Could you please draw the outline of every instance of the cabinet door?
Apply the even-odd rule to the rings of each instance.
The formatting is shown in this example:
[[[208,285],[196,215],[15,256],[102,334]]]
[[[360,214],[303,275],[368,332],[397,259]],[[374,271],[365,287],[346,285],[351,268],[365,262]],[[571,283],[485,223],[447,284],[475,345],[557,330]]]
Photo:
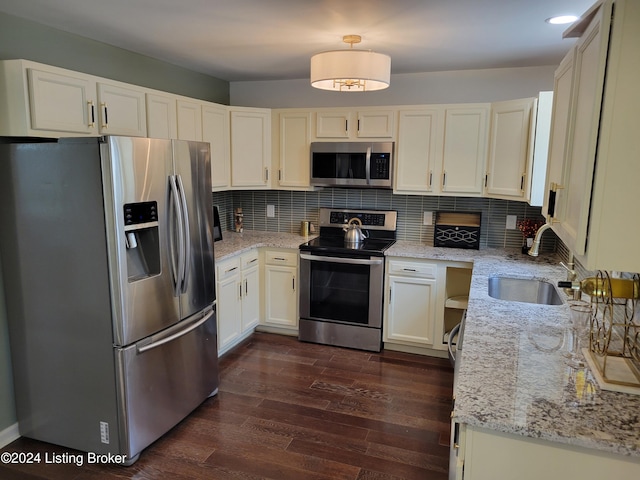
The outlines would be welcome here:
[[[119,135],[143,137],[147,137],[145,94],[143,90],[104,83],[98,83],[99,120],[99,133],[106,135]]]
[[[488,107],[482,106],[480,107],[471,107],[447,108],[445,115],[445,124],[442,181],[442,193],[482,194],[483,174],[487,153],[487,125]]]
[[[399,116],[399,124],[396,163],[395,190],[400,193],[405,192],[432,192],[435,173],[436,160],[441,155],[442,145],[438,135],[438,126],[442,111],[438,109],[425,109],[412,111],[400,111]]]
[[[230,181],[229,126],[228,113],[227,108],[223,106],[202,105],[202,140],[210,143],[211,155],[212,190],[228,188]]]
[[[265,188],[269,186],[269,172],[268,167],[270,159],[270,113],[264,110],[260,111],[250,110],[231,111],[231,183],[233,187],[242,187]]]
[[[89,79],[81,76],[76,77],[48,72],[35,69],[27,69],[31,119],[31,128],[35,130],[45,130],[83,134],[96,134],[97,108],[95,83]]]
[[[389,282],[389,300],[387,322],[387,327],[385,331],[385,341],[398,341],[421,345],[432,345],[434,341],[434,322],[436,311],[436,279],[414,278],[390,275],[388,278]]]
[[[222,353],[232,346],[241,334],[241,304],[239,275],[226,276],[223,280],[217,282],[217,309],[218,331],[218,347],[219,353]]]
[[[201,104],[196,102],[181,99],[177,101],[177,133],[178,139],[185,140],[202,141],[202,115]]]
[[[297,310],[297,291],[296,268],[292,267],[266,265],[265,270],[265,282],[266,286],[265,305],[265,323],[277,326],[292,327],[297,328],[298,315]]]
[[[285,187],[309,187],[310,183],[310,161],[309,157],[310,133],[310,125],[311,115],[307,112],[301,112],[299,113],[281,113],[279,117],[279,170],[278,175],[279,185]]]
[[[491,196],[509,199],[524,199],[525,193],[525,183],[527,174],[530,151],[529,145],[534,98],[492,103],[491,109],[490,144],[485,181],[485,192]]]
[[[176,99],[170,96],[148,93],[146,96],[147,120],[147,133],[150,138],[156,138],[173,139],[177,138],[177,122]]]
[[[598,137],[600,113],[601,109],[610,29],[610,5],[605,4],[600,9],[577,43],[575,49],[574,74],[570,131],[568,143],[569,147],[563,176],[566,193],[563,203],[560,229],[564,233],[561,236],[571,251],[579,255],[586,253],[586,242],[593,175]]]
[[[542,213],[546,216],[555,217],[557,208],[561,203],[561,197],[565,194],[561,189],[557,189],[557,185],[562,186],[563,180],[563,174],[567,145],[567,140],[571,102],[571,95],[573,80],[574,49],[571,49],[561,62],[554,75],[554,88],[550,139],[549,144],[549,153],[547,169],[546,190]]]
[[[260,299],[259,282],[259,269],[257,265],[255,267],[242,272],[242,331],[243,333],[256,326],[259,322]]]
[[[349,134],[351,113],[348,111],[329,111],[325,112],[316,112],[316,138],[349,138]]]
[[[357,113],[357,127],[356,136],[360,138],[392,138],[395,126],[395,112],[391,110],[383,110],[379,111],[362,111]]]

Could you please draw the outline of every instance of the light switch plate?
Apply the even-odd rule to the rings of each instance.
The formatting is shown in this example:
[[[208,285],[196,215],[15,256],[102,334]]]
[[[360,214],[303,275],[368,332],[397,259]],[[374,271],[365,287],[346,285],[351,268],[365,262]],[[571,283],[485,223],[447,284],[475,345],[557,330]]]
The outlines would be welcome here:
[[[273,218],[274,216],[275,218],[275,206],[273,205],[267,205],[267,209],[266,211],[267,217]]]
[[[423,211],[423,225],[428,226],[433,224],[433,212],[429,211],[425,211],[424,213]]]
[[[507,215],[506,218],[506,229],[515,230],[516,228],[517,215]]]

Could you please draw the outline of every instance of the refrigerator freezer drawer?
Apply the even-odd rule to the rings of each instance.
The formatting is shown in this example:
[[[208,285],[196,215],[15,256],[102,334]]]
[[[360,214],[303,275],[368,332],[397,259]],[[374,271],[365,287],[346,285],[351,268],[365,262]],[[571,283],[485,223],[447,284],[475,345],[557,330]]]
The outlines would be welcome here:
[[[120,400],[123,407],[123,423],[121,433],[121,442],[126,451],[121,452],[131,459],[177,424],[218,388],[217,333],[215,309],[209,308],[150,338],[125,348],[115,349],[119,379]]]

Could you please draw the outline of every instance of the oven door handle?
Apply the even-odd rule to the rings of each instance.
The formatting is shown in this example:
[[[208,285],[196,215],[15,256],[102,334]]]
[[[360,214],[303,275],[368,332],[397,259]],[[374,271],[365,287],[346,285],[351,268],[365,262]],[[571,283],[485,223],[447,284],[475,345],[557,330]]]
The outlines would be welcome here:
[[[359,265],[378,265],[383,263],[383,258],[373,259],[358,259],[339,257],[323,256],[300,254],[300,258],[304,260],[315,261],[322,261],[334,263],[341,263]]]

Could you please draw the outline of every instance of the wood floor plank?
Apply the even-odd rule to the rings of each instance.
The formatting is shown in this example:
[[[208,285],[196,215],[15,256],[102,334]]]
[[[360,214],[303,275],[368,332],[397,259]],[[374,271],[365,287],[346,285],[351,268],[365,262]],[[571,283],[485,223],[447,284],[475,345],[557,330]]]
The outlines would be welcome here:
[[[295,337],[256,333],[220,359],[220,386],[218,395],[207,400],[168,433],[145,450],[135,464],[129,467],[109,465],[0,465],[0,479],[5,480],[151,480],[171,478],[177,480],[255,479],[372,480],[446,480],[449,454],[450,414],[453,371],[446,360],[390,351],[375,353],[299,342]],[[2,451],[75,452],[21,437]]]

